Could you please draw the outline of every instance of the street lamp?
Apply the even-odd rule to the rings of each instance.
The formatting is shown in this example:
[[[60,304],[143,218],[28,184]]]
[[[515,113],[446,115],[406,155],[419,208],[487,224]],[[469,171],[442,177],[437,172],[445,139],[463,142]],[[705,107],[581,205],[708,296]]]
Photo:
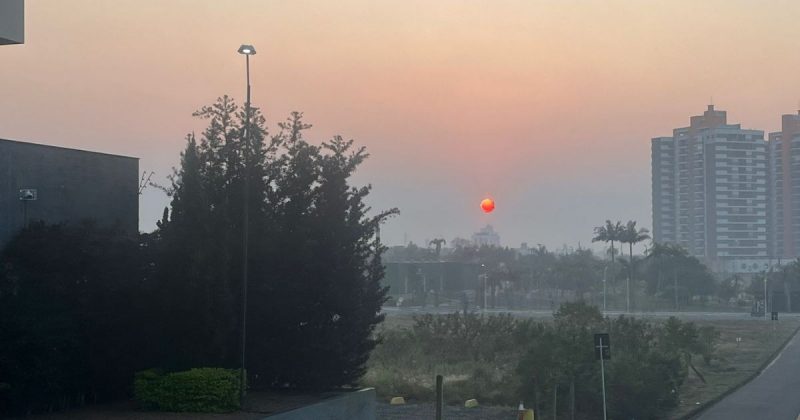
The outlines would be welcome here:
[[[486,309],[486,301],[487,276],[488,278],[486,271],[485,264],[482,263],[481,265],[483,273],[482,277],[483,277],[483,300],[483,306],[482,308],[485,313]]]
[[[254,55],[257,53],[252,45],[246,45],[242,44],[238,50],[240,54],[250,55]]]
[[[246,78],[247,84],[245,110],[245,123],[243,133],[243,170],[244,180],[243,203],[242,244],[243,248],[242,255],[242,315],[241,354],[240,387],[240,408],[244,406],[245,385],[246,379],[245,369],[246,353],[246,325],[247,303],[248,269],[248,250],[249,240],[248,236],[249,224],[249,161],[251,97],[249,56],[255,54],[256,52],[253,46],[244,44],[239,47],[238,52],[246,56]]]
[[[603,273],[603,313],[605,314],[607,309],[606,308],[606,275],[608,267],[607,264],[604,268]]]
[[[626,290],[627,288],[626,295],[626,312],[630,313],[630,275],[627,276],[626,285]]]
[[[769,273],[772,269],[771,265],[766,271],[765,269],[764,282],[764,319],[765,321],[769,319],[768,316],[767,312],[768,294],[768,279]]]

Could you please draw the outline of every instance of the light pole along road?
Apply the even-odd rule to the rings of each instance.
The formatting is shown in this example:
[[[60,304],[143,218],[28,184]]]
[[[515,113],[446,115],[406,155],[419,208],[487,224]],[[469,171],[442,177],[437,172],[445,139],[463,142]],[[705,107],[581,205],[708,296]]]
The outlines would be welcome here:
[[[247,84],[245,110],[245,121],[244,130],[242,138],[243,144],[243,193],[242,254],[242,300],[241,304],[242,308],[241,321],[242,326],[241,339],[241,359],[239,401],[240,399],[240,407],[244,409],[244,401],[246,381],[246,325],[247,303],[248,270],[249,222],[249,178],[250,174],[249,167],[250,131],[251,95],[249,57],[257,53],[252,45],[241,45],[237,52],[246,56],[246,76]]]

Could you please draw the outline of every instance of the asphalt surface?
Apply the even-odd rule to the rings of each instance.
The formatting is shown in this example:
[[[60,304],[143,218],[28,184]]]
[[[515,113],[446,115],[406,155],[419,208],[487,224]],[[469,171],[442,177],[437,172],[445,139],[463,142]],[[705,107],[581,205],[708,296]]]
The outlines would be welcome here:
[[[766,419],[773,420],[795,420],[800,418],[800,355],[800,335],[795,335],[787,346],[760,375],[698,416],[696,420]]]
[[[620,315],[626,315],[644,318],[668,318],[673,316],[681,319],[692,320],[750,320],[754,319],[749,312],[681,311],[676,312],[672,311],[624,312],[626,311],[610,310],[605,312],[605,316],[616,317]],[[381,311],[389,316],[404,315],[411,315],[429,313],[440,314],[460,311],[460,308],[453,306],[448,307],[444,306],[436,308],[430,306],[425,308],[419,307],[402,307],[384,306]],[[499,309],[475,310],[475,308],[470,308],[470,310],[479,313],[491,314],[496,313],[510,313],[515,316],[521,317],[540,318],[550,318],[553,314],[553,310],[519,310]],[[790,317],[800,317],[800,313],[780,313],[781,318]]]

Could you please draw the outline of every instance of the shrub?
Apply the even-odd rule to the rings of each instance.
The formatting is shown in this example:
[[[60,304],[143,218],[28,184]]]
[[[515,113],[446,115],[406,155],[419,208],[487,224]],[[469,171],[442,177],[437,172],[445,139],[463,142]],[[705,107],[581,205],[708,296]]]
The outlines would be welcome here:
[[[514,344],[514,333],[517,327],[517,321],[509,314],[495,314],[487,316],[471,313],[462,315],[459,311],[451,314],[441,315],[426,314],[414,317],[414,325],[410,331],[415,340],[426,354],[432,355],[442,362],[454,362],[470,360],[475,361],[496,362],[499,354],[507,353]]]
[[[0,389],[0,417],[47,412],[81,406],[87,401],[102,402],[130,396],[130,380],[134,373],[161,360],[155,350],[138,345],[138,340],[153,341],[154,306],[149,300],[158,290],[154,281],[146,281],[149,265],[143,236],[140,238],[112,228],[99,227],[91,223],[48,225],[42,222],[34,222],[12,238],[0,252],[0,382],[7,384],[6,391]]]
[[[379,335],[381,342],[371,355],[369,371],[361,383],[367,386],[373,386],[381,397],[400,395],[410,399],[429,400],[435,395],[434,382],[437,373],[445,376],[447,402],[456,402],[475,397],[485,403],[518,404],[515,393],[517,382],[513,375],[517,353],[538,334],[538,324],[531,322],[519,322],[507,314],[489,315],[455,313],[437,316],[428,314],[415,317],[413,328],[382,331]]]
[[[216,368],[196,368],[187,371],[171,373],[165,375],[153,369],[140,372],[136,374],[134,384],[135,399],[143,408],[163,411],[196,412],[229,412],[239,408],[239,370]]]

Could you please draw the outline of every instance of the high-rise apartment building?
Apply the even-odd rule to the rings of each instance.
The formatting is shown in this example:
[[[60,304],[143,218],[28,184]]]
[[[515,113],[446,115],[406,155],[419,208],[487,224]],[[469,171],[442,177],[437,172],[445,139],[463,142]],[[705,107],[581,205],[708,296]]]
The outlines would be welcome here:
[[[769,213],[770,219],[770,255],[777,260],[790,260],[796,258],[800,249],[800,112],[796,115],[783,115],[781,131],[769,133],[769,169],[771,196]]]
[[[693,255],[703,259],[714,271],[741,272],[758,272],[769,262],[767,206],[768,201],[767,143],[763,131],[742,129],[739,124],[728,124],[726,112],[715,110],[711,104],[703,115],[690,117],[690,126],[674,129],[672,137],[653,138],[651,142],[652,169],[653,236],[655,241],[680,244]]]

